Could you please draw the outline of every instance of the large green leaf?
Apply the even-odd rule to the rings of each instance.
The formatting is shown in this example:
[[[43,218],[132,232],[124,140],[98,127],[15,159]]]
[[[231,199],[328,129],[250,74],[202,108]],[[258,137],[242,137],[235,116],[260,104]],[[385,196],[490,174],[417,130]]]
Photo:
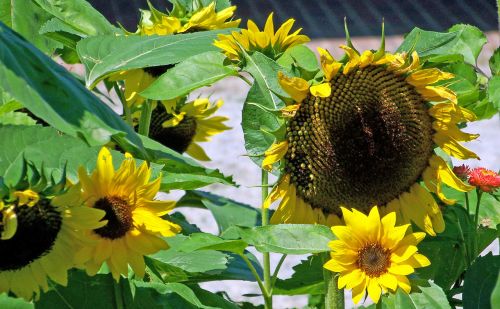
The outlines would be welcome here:
[[[159,100],[170,100],[187,94],[194,90],[204,86],[208,86],[221,79],[233,75],[237,75],[236,67],[224,65],[225,56],[219,52],[213,51],[195,55],[181,62],[156,79],[152,84],[141,93],[141,96],[152,99]]]
[[[474,241],[473,237],[474,227],[465,210],[457,205],[452,207],[446,207],[444,215],[445,223],[445,231],[435,237],[426,237],[418,246],[419,252],[428,257],[431,262],[430,266],[418,269],[417,272],[421,278],[431,279],[445,290],[449,290],[462,272],[466,269],[467,263],[467,259],[471,259],[473,254]]]
[[[227,185],[235,185],[231,177],[225,176],[218,170],[205,168],[192,159],[185,157],[153,140],[144,136],[140,135],[140,137],[151,158],[151,161],[164,165],[162,179],[161,190],[166,191],[177,189],[189,190],[196,189],[214,183],[219,183]]]
[[[465,61],[470,64],[476,64],[476,60],[483,46],[487,42],[485,35],[476,27],[469,25],[459,24],[452,27],[446,32],[436,32],[423,30],[417,27],[412,30],[405,38],[397,52],[408,51],[413,48],[423,57],[431,55],[446,55],[459,54],[463,56]]]
[[[245,147],[249,156],[257,165],[261,166],[264,157],[264,153],[272,144],[276,138],[273,133],[279,129],[282,124],[275,114],[263,108],[262,105],[267,103],[264,95],[260,87],[255,83],[251,88],[247,95],[242,112],[242,127],[244,135]]]
[[[407,294],[400,289],[397,290],[396,293],[387,295],[381,298],[383,309],[398,309],[402,308],[407,309],[426,309],[430,308],[435,309],[450,309],[451,307],[448,302],[446,295],[442,289],[431,281],[427,282],[423,282],[418,286],[418,290],[412,290],[412,294]],[[371,305],[367,307],[361,307],[364,308],[375,309],[376,305]]]
[[[491,295],[500,273],[500,256],[489,253],[488,255],[478,258],[466,272],[464,281],[463,304],[464,309],[475,308],[495,308],[491,306]]]
[[[7,294],[3,293],[4,294],[0,294],[0,308],[17,309],[33,309],[34,305],[31,303],[26,302],[26,301],[21,298],[19,298],[9,297]]]
[[[304,260],[299,264],[293,267],[294,272],[290,278],[284,280],[280,279],[277,280],[273,291],[275,295],[291,295],[310,294],[314,295],[319,294],[324,294],[325,286],[323,276],[323,263],[321,257],[318,255],[311,255],[305,260]]]
[[[249,244],[254,245],[257,250],[261,252],[273,252],[287,254],[303,254],[325,252],[329,251],[328,242],[335,238],[328,227],[321,225],[289,224],[281,224],[279,225],[270,225],[261,227],[247,228],[235,227],[227,230],[233,236],[236,229],[240,237]]]
[[[260,225],[261,219],[259,210],[252,207],[252,206],[206,192],[200,191],[189,191],[177,202],[177,207],[187,206],[208,208],[212,213],[217,223],[220,233],[233,226],[254,227]]]
[[[493,290],[491,294],[491,304],[492,308],[499,308],[500,306],[500,276],[498,276],[497,281]]]
[[[43,54],[4,25],[0,23],[0,91],[6,92],[14,99],[20,102],[35,115],[62,132],[82,138],[91,145],[101,145],[107,143],[112,139],[124,149],[143,158],[147,158],[138,135],[111,109],[90,92],[70,73]]]
[[[489,80],[488,85],[487,95],[488,97],[488,101],[493,105],[494,109],[498,112],[500,111],[500,76],[494,76]]]
[[[111,34],[120,31],[110,23],[109,23],[107,19],[100,13],[92,7],[90,3],[84,0],[32,0],[35,2],[44,10],[78,31],[90,36],[93,36],[101,34]]]
[[[500,47],[498,47],[495,51],[491,58],[490,57],[489,64],[492,75],[500,75]]]
[[[32,0],[2,0],[0,3],[0,21],[4,23],[23,36],[25,39],[29,41],[44,52],[49,54],[53,53],[55,49],[61,47],[61,44],[39,33],[39,30],[43,24],[49,20],[52,16],[39,7]]]
[[[306,45],[298,45],[286,50],[283,54],[277,61],[278,64],[286,68],[290,71],[297,71],[298,75],[307,80],[313,79],[320,69],[317,57]]]
[[[229,240],[223,239],[214,235],[205,233],[193,233],[187,237],[180,237],[175,240],[168,242],[172,246],[174,241],[174,246],[176,250],[184,252],[191,252],[201,250],[214,250],[232,252],[238,254],[243,254],[244,251],[248,244],[241,240]]]
[[[124,36],[106,35],[86,38],[77,44],[77,51],[82,61],[86,68],[86,83],[87,87],[91,87],[102,78],[111,73],[124,70],[156,66],[175,64],[192,56],[209,51],[217,51],[217,47],[213,46],[213,42],[219,33],[227,33],[232,29],[225,29],[223,30],[206,31],[186,34],[163,36],[154,35],[150,36]]]

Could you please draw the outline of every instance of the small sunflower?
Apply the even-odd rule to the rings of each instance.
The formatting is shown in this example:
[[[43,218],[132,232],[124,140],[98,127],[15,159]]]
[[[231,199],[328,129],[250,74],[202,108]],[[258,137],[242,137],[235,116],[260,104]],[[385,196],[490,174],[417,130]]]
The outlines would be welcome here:
[[[89,237],[94,240],[94,244],[85,247],[77,253],[77,262],[85,268],[90,275],[95,275],[105,261],[114,277],[118,281],[121,274],[127,275],[129,264],[138,277],[143,277],[145,272],[145,264],[143,256],[168,248],[168,244],[161,237],[168,237],[173,236],[181,230],[179,226],[160,217],[174,209],[175,202],[153,200],[160,188],[161,176],[150,182],[151,170],[145,161],[138,169],[134,160],[130,154],[126,154],[124,160],[118,170],[114,170],[111,153],[104,146],[99,153],[96,168],[90,176],[82,166],[78,172],[81,187],[81,191],[66,198],[76,204],[83,202],[90,208],[103,210],[105,214],[106,225],[89,232]]]
[[[67,270],[74,266],[75,252],[92,241],[83,232],[103,226],[106,222],[100,222],[104,215],[102,211],[78,205],[72,205],[64,203],[63,195],[51,199],[31,190],[17,191],[12,195],[17,199],[7,204],[0,213],[1,226],[0,253],[0,292],[10,292],[27,300],[38,297],[40,290],[48,291],[48,279],[62,285],[67,285]],[[75,186],[68,190],[73,192],[79,188]]]
[[[128,35],[158,35],[162,36],[203,31],[229,28],[238,26],[241,20],[232,20],[236,6],[231,6],[217,12],[215,6],[216,2],[212,1],[207,7],[202,6],[192,10],[187,10],[183,7],[166,14],[159,11],[150,5],[150,10],[141,10],[141,20],[135,33],[127,32]],[[138,106],[144,103],[145,99],[138,94],[148,87],[161,75],[171,68],[171,65],[136,69],[119,72],[110,77],[111,81],[124,80],[124,86],[125,98],[129,106]],[[162,101],[170,114],[175,108],[175,102],[171,101]]]
[[[366,289],[369,296],[375,303],[379,301],[381,294],[389,291],[395,292],[399,286],[406,294],[411,292],[411,284],[406,276],[413,273],[415,268],[430,266],[430,261],[423,255],[418,253],[417,244],[424,239],[426,233],[420,232],[406,234],[410,224],[396,227],[396,215],[393,211],[380,219],[377,207],[373,207],[368,216],[354,209],[350,211],[341,207],[346,226],[335,226],[331,228],[338,239],[330,242],[328,246],[332,249],[331,258],[324,266],[328,270],[339,273],[338,288],[352,289],[353,303],[357,303],[364,297]]]
[[[212,116],[223,104],[222,99],[213,104],[206,98],[200,98],[185,104],[174,114],[168,113],[162,104],[158,105],[152,114],[150,133],[151,138],[172,149],[180,153],[185,152],[194,158],[203,161],[209,161],[210,159],[202,148],[198,143],[210,141],[211,137],[224,131],[231,129],[223,123],[229,119],[223,116]]]
[[[443,159],[433,152],[438,147],[451,156],[460,159],[478,158],[476,154],[462,146],[459,142],[474,140],[478,135],[461,132],[457,124],[477,119],[472,112],[459,106],[455,94],[440,82],[450,79],[453,75],[435,68],[422,68],[418,54],[391,54],[383,50],[376,52],[366,51],[360,54],[352,47],[342,46],[349,60],[345,63],[338,62],[325,49],[319,49],[324,78],[323,82],[313,85],[298,77],[288,77],[279,73],[280,84],[293,100],[283,110],[283,117],[287,119],[285,140],[277,140],[265,154],[263,168],[270,170],[274,163],[284,159],[284,174],[264,204],[265,208],[278,199],[282,199],[270,222],[335,224],[343,216],[339,206],[351,207],[366,213],[375,205],[385,206],[385,211],[396,211],[402,223],[412,222],[432,236],[444,230],[444,222],[440,209],[430,192],[434,193],[446,204],[454,204],[454,200],[447,199],[441,189],[443,183],[463,192],[473,189],[458,179]]]
[[[234,31],[230,35],[218,34],[218,40],[214,41],[214,45],[222,49],[228,58],[235,61],[241,60],[243,56],[243,50],[249,53],[258,51],[273,59],[279,58],[283,52],[292,47],[310,41],[306,35],[300,34],[302,27],[292,33],[290,31],[295,23],[295,19],[289,19],[279,27],[275,33],[272,12],[268,17],[263,30],[259,30],[258,26],[250,19],[247,23],[247,29],[242,29],[241,32]]]

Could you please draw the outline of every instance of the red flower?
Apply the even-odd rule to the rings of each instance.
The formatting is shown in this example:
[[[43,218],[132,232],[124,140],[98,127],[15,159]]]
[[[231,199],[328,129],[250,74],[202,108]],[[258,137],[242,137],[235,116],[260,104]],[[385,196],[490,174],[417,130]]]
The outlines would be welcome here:
[[[478,187],[481,190],[485,192],[491,192],[495,190],[500,187],[500,175],[493,171],[481,167],[475,168],[469,172],[469,183],[474,186]]]
[[[453,168],[453,172],[457,175],[456,176],[463,180],[467,180],[470,172],[470,168],[466,165],[464,164],[460,166],[456,166]]]

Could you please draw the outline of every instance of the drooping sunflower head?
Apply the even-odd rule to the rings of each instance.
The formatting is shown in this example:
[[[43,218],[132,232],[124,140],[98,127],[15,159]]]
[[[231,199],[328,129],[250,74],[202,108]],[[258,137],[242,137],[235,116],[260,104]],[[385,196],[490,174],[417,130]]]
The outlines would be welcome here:
[[[358,303],[363,298],[366,290],[369,296],[375,303],[379,301],[381,294],[387,292],[395,292],[399,287],[406,293],[410,293],[411,287],[409,280],[406,276],[412,274],[416,268],[429,266],[431,262],[423,255],[418,253],[417,244],[424,239],[425,233],[421,232],[413,233],[407,233],[410,224],[396,226],[396,215],[393,211],[381,219],[377,207],[373,207],[368,216],[354,209],[352,211],[342,208],[345,225],[332,227],[332,232],[339,238],[330,242],[328,246],[332,249],[331,258],[324,266],[328,270],[339,273],[338,288],[352,289],[352,295],[354,303]]]
[[[399,218],[405,222],[412,221],[431,235],[444,230],[444,223],[439,207],[429,191],[439,196],[444,203],[453,204],[441,192],[442,182],[463,192],[472,189],[454,175],[443,159],[433,153],[437,146],[448,154],[460,159],[477,158],[475,154],[462,146],[458,142],[474,140],[478,135],[463,133],[456,124],[476,119],[471,112],[457,105],[456,95],[442,83],[454,76],[435,68],[422,68],[418,54],[396,54],[366,51],[360,54],[351,47],[341,46],[346,52],[348,61],[344,63],[337,61],[325,49],[319,49],[321,64],[324,75],[323,81],[312,85],[301,78],[279,75],[280,84],[292,99],[282,113],[287,119],[285,140],[276,142],[266,153],[262,167],[269,169],[277,161],[284,159],[284,176],[276,190],[282,193],[272,195],[266,206],[273,200],[291,193],[286,188],[293,187],[294,195],[282,200],[273,222],[302,222],[303,218],[294,215],[289,205],[304,203],[310,206],[308,218],[314,222],[323,222],[331,215],[342,217],[340,206],[352,207],[366,213],[375,205],[386,206],[399,213]],[[289,215],[283,216],[284,208]],[[426,190],[420,183],[425,182]]]
[[[152,114],[150,134],[151,138],[172,149],[180,153],[186,153],[199,160],[206,161],[211,160],[198,143],[210,141],[211,137],[224,131],[231,129],[223,123],[229,119],[223,116],[212,116],[223,104],[222,100],[218,101],[213,105],[208,98],[200,98],[193,101],[186,103],[179,108],[177,112],[169,113],[162,104],[158,105]]]
[[[248,20],[247,25],[247,29],[242,29],[240,33],[235,31],[228,35],[220,34],[214,45],[222,49],[228,58],[239,62],[243,57],[244,52],[250,53],[258,51],[275,60],[281,56],[283,52],[292,47],[310,41],[306,35],[300,34],[301,28],[291,33],[290,32],[295,22],[295,19],[289,19],[278,28],[275,33],[273,18],[273,12],[268,17],[262,32],[252,20]]]
[[[48,291],[48,279],[63,285],[67,285],[67,270],[74,266],[75,252],[91,240],[84,234],[87,230],[101,227],[104,223],[100,221],[105,214],[101,211],[77,205],[61,204],[61,195],[55,197],[42,194],[31,189],[15,191],[7,198],[6,202],[0,202],[0,253],[0,293],[10,292],[29,301],[39,296],[40,290]]]
[[[128,264],[138,277],[143,277],[145,270],[144,255],[155,253],[161,249],[167,249],[168,245],[161,237],[168,237],[173,236],[181,230],[179,226],[160,217],[174,209],[175,202],[154,200],[155,196],[159,190],[161,177],[150,181],[152,171],[144,161],[137,169],[135,161],[130,154],[126,154],[125,158],[118,170],[114,170],[111,153],[103,146],[98,156],[96,169],[89,175],[83,167],[79,169],[78,173],[81,186],[81,190],[68,197],[68,201],[72,199],[78,203],[84,202],[87,207],[104,211],[106,224],[98,229],[94,229],[90,234],[95,243],[85,247],[78,254],[78,263],[84,267],[89,274],[95,274],[105,261],[117,281],[121,274],[128,275]]]

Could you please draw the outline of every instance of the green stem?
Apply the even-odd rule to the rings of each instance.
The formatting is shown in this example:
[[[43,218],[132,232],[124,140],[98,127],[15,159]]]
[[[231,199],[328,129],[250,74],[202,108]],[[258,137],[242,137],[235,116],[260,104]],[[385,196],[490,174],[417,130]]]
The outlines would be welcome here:
[[[287,256],[287,254],[283,254],[280,259],[275,269],[271,279],[271,288],[270,293],[272,296],[272,292],[274,288],[278,275],[280,269]]]
[[[465,240],[462,228],[461,227],[460,220],[457,215],[453,212],[451,212],[455,214],[457,225],[458,223],[459,234],[461,242],[465,245],[465,249],[467,264],[467,266],[470,266],[472,261],[471,262],[470,254],[471,256],[470,241],[468,244]]]
[[[344,296],[344,290],[338,288],[338,274],[330,271],[324,268],[323,269],[323,274],[325,286],[325,308],[330,309],[345,309]],[[323,264],[327,262],[329,258],[329,253],[322,253]]]
[[[377,304],[376,302],[376,309],[381,309],[383,308],[382,297],[381,297],[378,302]]]
[[[150,100],[146,100],[143,104],[139,124],[139,134],[146,136],[149,136],[150,123],[151,121],[152,108]]]
[[[477,196],[477,200],[475,212],[475,227],[477,231],[478,226],[479,214],[480,202],[482,194],[482,192],[481,190],[477,188],[476,191]]]
[[[267,296],[267,292],[265,288],[264,284],[261,279],[255,268],[251,262],[245,254],[240,254],[241,258],[244,260],[251,272],[255,278],[258,284],[260,289],[264,296]]]
[[[132,127],[133,125],[133,121],[132,119],[130,107],[128,105],[122,91],[120,89],[117,82],[113,86],[113,87],[119,98],[123,108],[123,114],[125,115],[125,119],[128,124]]]
[[[265,296],[266,309],[272,309],[272,295],[270,292],[272,288],[272,284],[270,266],[270,254],[270,252],[263,253],[263,263],[264,281],[267,297]],[[268,174],[266,170],[262,170],[261,178],[262,192],[262,202],[263,204],[268,195]],[[265,226],[269,224],[268,209],[261,207],[261,216],[262,226]]]
[[[122,291],[121,287],[120,282],[116,282],[112,276],[110,274],[111,279],[113,282],[114,295],[115,299],[116,307],[118,309],[123,309],[125,308],[123,300]]]
[[[468,192],[463,193],[465,194],[466,209],[467,211],[468,217],[470,214],[470,206]]]

